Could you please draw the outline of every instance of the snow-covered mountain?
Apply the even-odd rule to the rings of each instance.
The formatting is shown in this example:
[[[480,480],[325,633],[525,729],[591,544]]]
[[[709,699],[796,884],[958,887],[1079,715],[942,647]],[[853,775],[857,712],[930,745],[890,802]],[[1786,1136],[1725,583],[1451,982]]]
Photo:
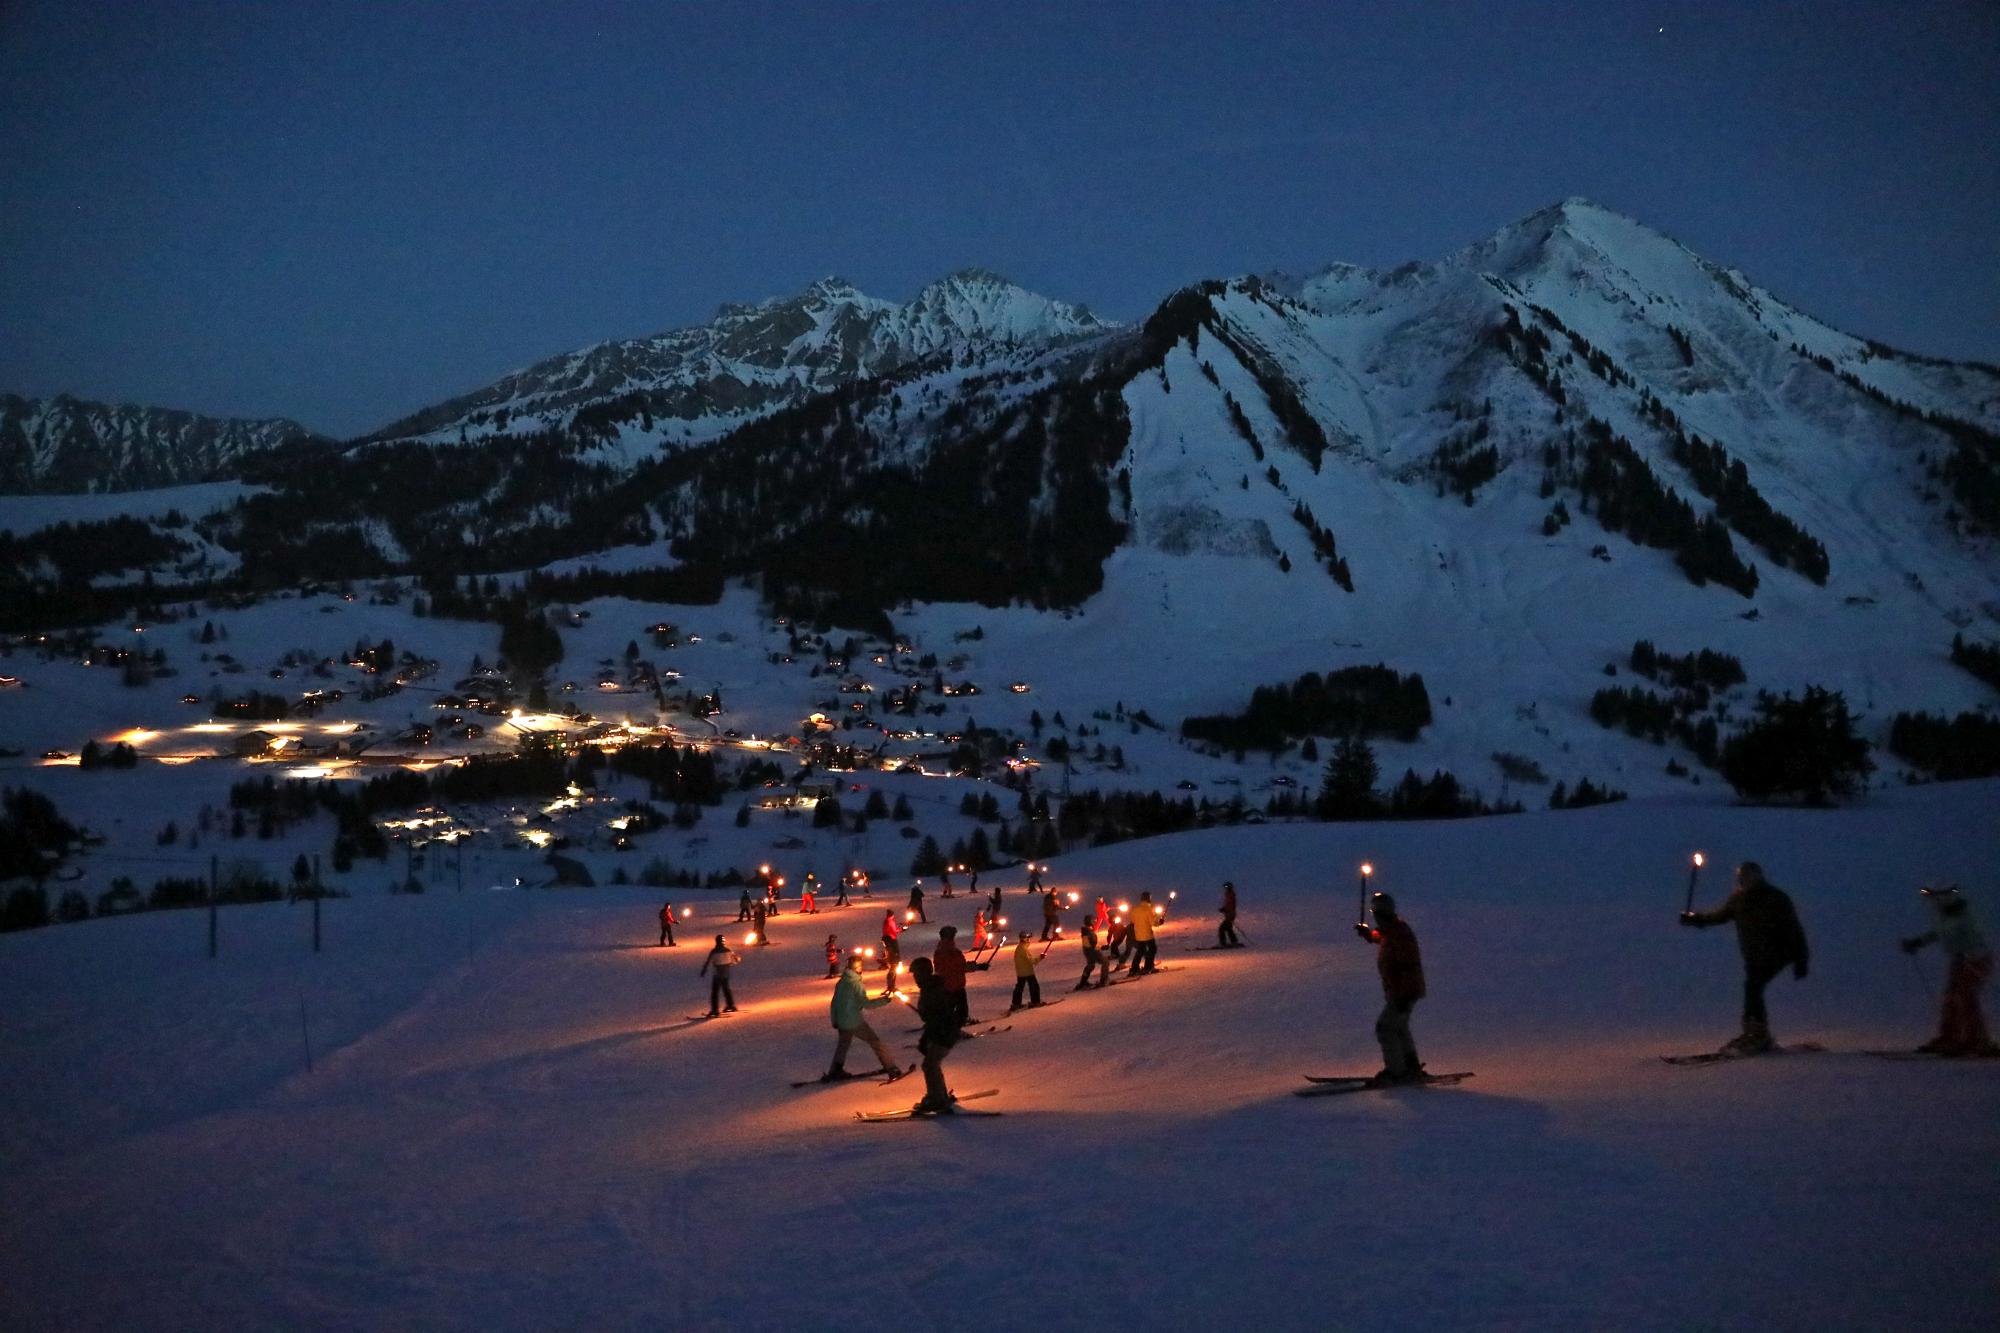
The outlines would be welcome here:
[[[64,395],[41,400],[0,393],[0,494],[121,492],[179,485],[235,475],[256,455],[313,443],[317,437],[303,426],[291,420],[218,418],[170,409],[91,402]]]
[[[606,342],[535,364],[482,389],[417,412],[377,432],[372,440],[420,438],[449,442],[573,429],[620,442],[634,459],[671,447],[713,440],[747,421],[851,381],[888,375],[925,360],[962,365],[982,364],[1073,342],[1113,328],[1082,307],[1035,294],[987,271],[969,268],[931,283],[902,305],[867,295],[839,277],[824,278],[793,297],[724,306],[708,324],[644,338]]]

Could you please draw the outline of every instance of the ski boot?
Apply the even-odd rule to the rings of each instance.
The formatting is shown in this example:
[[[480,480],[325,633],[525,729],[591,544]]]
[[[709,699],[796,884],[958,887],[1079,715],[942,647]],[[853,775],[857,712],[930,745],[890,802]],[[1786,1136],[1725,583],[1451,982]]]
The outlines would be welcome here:
[[[1739,1055],[1755,1055],[1771,1051],[1775,1046],[1766,1023],[1754,1021],[1745,1023],[1743,1032],[1724,1046],[1724,1051]]]

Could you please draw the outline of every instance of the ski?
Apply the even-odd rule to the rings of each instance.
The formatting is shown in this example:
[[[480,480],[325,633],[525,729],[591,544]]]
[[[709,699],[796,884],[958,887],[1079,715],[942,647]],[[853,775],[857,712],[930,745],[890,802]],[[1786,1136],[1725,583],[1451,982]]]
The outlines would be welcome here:
[[[1407,1088],[1442,1087],[1454,1086],[1474,1076],[1472,1070],[1444,1074],[1428,1074],[1417,1080],[1378,1083],[1369,1077],[1346,1078],[1309,1076],[1310,1086],[1293,1091],[1295,1096],[1304,1097],[1328,1096],[1369,1091],[1383,1091]]]
[[[726,1011],[721,1014],[693,1014],[685,1016],[688,1022],[700,1022],[727,1016],[737,1011]]]
[[[1243,944],[1233,945],[1216,945],[1194,946],[1190,951],[1200,952],[1230,950],[1249,947]]]
[[[1113,980],[1110,984],[1114,986],[1148,978],[1158,974],[1170,972],[1177,969],[1171,966],[1163,965],[1148,971],[1133,973],[1128,973]]]
[[[948,1115],[996,1116],[1002,1113],[959,1107],[959,1103],[998,1095],[998,1088],[965,1094],[953,1094],[953,1110],[945,1112],[925,1112],[920,1114],[914,1107],[894,1111],[878,1112],[855,1112],[857,1121],[868,1123],[877,1123],[901,1120],[934,1118],[940,1114]]]
[[[1004,1016],[1010,1017],[1018,1013],[1022,1013],[1037,1009],[1045,1009],[1061,1003],[1063,997],[1032,1004],[1025,1004],[1016,1008],[1010,1008]]]
[[[1871,1049],[1860,1053],[1879,1059],[1907,1062],[1934,1062],[1991,1060],[2000,1057],[1993,1054],[1944,1055],[1938,1052],[1912,1049]]]
[[[1697,1067],[1733,1062],[1770,1055],[1821,1053],[1827,1049],[1821,1044],[1808,1042],[1785,1046],[1774,1046],[1762,1052],[1746,1052],[1729,1049],[1681,1055],[1664,1055],[1659,1057],[1663,1062],[1676,1067]]]
[[[856,1073],[846,1072],[835,1078],[822,1077],[791,1082],[790,1087],[796,1089],[819,1086],[826,1086],[855,1081],[871,1081],[886,1086],[913,1072],[918,1067],[914,1063],[889,1074],[879,1070]]]

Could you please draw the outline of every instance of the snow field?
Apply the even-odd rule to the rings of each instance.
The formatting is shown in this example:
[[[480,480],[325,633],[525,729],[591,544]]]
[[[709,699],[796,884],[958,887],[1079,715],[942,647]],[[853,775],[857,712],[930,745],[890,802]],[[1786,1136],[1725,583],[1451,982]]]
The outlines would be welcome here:
[[[701,1024],[700,943],[734,918],[733,895],[696,896],[680,950],[654,949],[656,896],[641,890],[448,894],[326,903],[327,953],[310,954],[306,906],[232,909],[219,961],[203,958],[200,913],[159,914],[0,938],[0,1085],[9,1089],[1,1153],[0,1284],[20,1326],[845,1327],[862,1320],[947,1320],[955,1326],[1384,1327],[1987,1328],[2000,1305],[1991,1259],[2000,1188],[1978,1165],[2000,1148],[2000,1068],[1877,1061],[1853,1052],[1926,1037],[1935,1006],[1893,941],[1924,926],[1915,884],[1957,874],[1994,920],[1995,785],[1896,791],[1840,813],[1661,805],[1456,823],[1238,828],[1104,848],[1057,861],[1054,884],[1112,897],[1178,891],[1157,978],[1072,997],[1076,947],[1059,943],[1042,969],[1045,995],[1067,1001],[954,1051],[946,1070],[960,1091],[997,1087],[1004,1118],[862,1127],[851,1112],[908,1104],[917,1085],[786,1089],[823,1068],[830,1046],[819,927],[860,935],[881,907],[778,919],[778,945],[744,952],[736,1016]],[[1668,1069],[1654,1055],[1710,1047],[1734,1030],[1738,968],[1728,932],[1678,929],[1687,857],[1698,846],[1710,856],[1697,901],[1719,901],[1730,864],[1754,857],[1795,896],[1815,949],[1811,977],[1773,983],[1771,1015],[1781,1039],[1825,1041],[1834,1052],[1707,1069]],[[1430,1067],[1479,1071],[1465,1087],[1298,1101],[1300,1073],[1372,1071],[1373,955],[1351,936],[1355,865],[1366,857],[1422,937],[1430,988],[1414,1027]],[[1247,951],[1201,954],[1223,877],[1242,890]],[[1012,981],[1005,956],[972,983],[975,1015],[997,1017]],[[316,1065],[305,1073],[296,1010],[302,996],[315,1024]],[[933,921],[969,922],[974,902],[931,899]],[[895,1007],[870,1014],[896,1045],[913,1023]],[[1016,926],[1039,915],[1013,879],[1006,902]]]

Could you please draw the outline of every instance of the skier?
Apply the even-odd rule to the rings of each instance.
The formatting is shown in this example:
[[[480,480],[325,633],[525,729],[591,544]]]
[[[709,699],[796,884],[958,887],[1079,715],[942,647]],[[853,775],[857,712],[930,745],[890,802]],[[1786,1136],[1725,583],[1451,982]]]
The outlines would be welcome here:
[[[1013,956],[1016,979],[1009,1011],[1013,1012],[1023,1007],[1022,997],[1025,990],[1029,997],[1029,1007],[1038,1006],[1042,1003],[1038,979],[1035,974],[1037,960],[1031,949],[1027,932],[1019,932],[1018,940]]]
[[[1040,937],[1041,941],[1050,941],[1059,933],[1061,904],[1058,895],[1046,892],[1043,896],[1042,907],[1043,923]]]
[[[967,973],[970,967],[965,956],[955,943],[956,930],[954,926],[946,925],[940,929],[939,940],[932,957],[934,971],[953,1000],[961,1028],[974,1022],[969,1013],[969,1001],[967,989]]]
[[[1123,970],[1126,964],[1127,956],[1132,944],[1129,926],[1123,913],[1114,916],[1107,929],[1108,956],[1116,965],[1112,970]]]
[[[766,895],[767,915],[772,916],[779,914],[780,908],[782,877],[774,877],[767,886]]]
[[[894,1075],[900,1071],[886,1046],[865,1019],[865,1010],[888,1004],[893,997],[886,993],[877,997],[868,997],[862,973],[863,959],[858,952],[850,956],[844,969],[840,969],[831,1004],[831,1024],[839,1034],[831,1064],[821,1081],[828,1082],[847,1077],[845,1059],[854,1040],[859,1039],[877,1056],[881,1072]],[[829,936],[829,960],[836,963],[839,955]]]
[[[953,891],[954,887],[951,878],[951,872],[954,867],[946,866],[941,873],[941,898],[950,900],[954,895]]]
[[[942,983],[935,974],[930,959],[919,958],[913,963],[911,974],[918,989],[916,1008],[923,1029],[918,1043],[926,1085],[925,1095],[912,1109],[919,1114],[951,1113],[953,1102],[942,1073],[942,1064],[960,1035],[956,1007]]]
[[[1242,943],[1235,930],[1235,921],[1238,908],[1236,892],[1232,882],[1225,882],[1220,910],[1222,919],[1218,932],[1218,948],[1241,947]]]
[[[738,923],[752,920],[752,899],[749,891],[746,887],[740,896]]]
[[[1790,897],[1766,879],[1759,863],[1745,861],[1736,871],[1736,888],[1721,907],[1709,912],[1685,911],[1680,918],[1682,925],[1699,928],[1733,921],[1745,970],[1741,1035],[1727,1043],[1723,1050],[1752,1055],[1773,1049],[1764,999],[1765,988],[1788,964],[1798,980],[1808,976],[1808,944]]]
[[[988,912],[989,920],[997,926],[1000,922],[1001,913],[1002,885],[996,884],[989,901]]]
[[[730,982],[731,969],[741,961],[740,957],[728,948],[721,934],[714,936],[714,947],[706,957],[698,976],[706,975],[713,969],[709,1017],[718,1015],[718,1001],[726,1001],[727,1012],[735,1012],[737,1008]]]
[[[1042,867],[1030,862],[1027,891],[1031,893],[1043,893],[1043,886],[1041,878]]]
[[[850,905],[849,892],[856,871],[849,869],[839,880],[835,907],[845,907]]]
[[[1099,896],[1096,903],[1095,915],[1093,924],[1101,937],[1109,932],[1111,925],[1111,911],[1105,899]]]
[[[1099,946],[1099,936],[1093,922],[1086,922],[1083,928],[1081,939],[1084,962],[1083,973],[1074,990],[1081,990],[1088,987],[1092,970],[1096,969],[1099,974],[1098,988],[1109,983],[1110,962]]]
[[[921,878],[914,882],[910,891],[907,911],[915,913],[915,920],[928,924],[928,919],[924,909],[924,895]]]
[[[979,910],[974,913],[973,932],[975,953],[984,952],[988,946],[989,938],[987,920],[984,910]]]
[[[768,930],[768,914],[766,906],[763,902],[754,902],[752,908],[752,918],[754,941],[759,947],[769,945]]]
[[[1157,921],[1149,890],[1141,893],[1140,903],[1133,909],[1131,923],[1133,954],[1130,970],[1132,975],[1157,971],[1157,941],[1155,937]]]
[[[1378,1083],[1420,1081],[1425,1075],[1410,1032],[1410,1019],[1414,1004],[1426,994],[1419,944],[1412,928],[1399,917],[1394,899],[1388,893],[1376,892],[1371,899],[1376,927],[1357,921],[1355,930],[1363,940],[1378,945],[1377,965],[1386,1003],[1374,1029],[1384,1057],[1384,1068],[1373,1079]]]
[[[894,911],[885,911],[881,937],[884,950],[884,965],[893,980],[897,965],[900,961],[900,949],[898,940],[901,930],[895,919]]]
[[[802,886],[801,903],[801,914],[817,914],[818,910],[815,899],[815,887],[813,879],[809,876]]]
[[[979,876],[978,868],[973,868],[968,871],[968,881],[967,890],[968,896],[977,896],[977,887]]]
[[[660,947],[678,947],[674,938],[673,926],[675,911],[673,903],[669,900],[659,911],[660,933]]]
[[[1900,946],[1911,955],[1932,942],[1940,944],[1950,962],[1936,1037],[1917,1048],[1921,1052],[1953,1057],[2000,1055],[2000,1048],[1992,1040],[1983,1017],[1980,992],[1994,973],[1994,959],[1965,896],[1953,885],[1936,888],[1926,887],[1920,890],[1938,917],[1932,930],[1903,940]]]
[[[841,971],[840,954],[836,934],[829,934],[824,949],[828,967],[827,978],[831,979],[837,977]],[[854,956],[859,959],[858,953]]]

